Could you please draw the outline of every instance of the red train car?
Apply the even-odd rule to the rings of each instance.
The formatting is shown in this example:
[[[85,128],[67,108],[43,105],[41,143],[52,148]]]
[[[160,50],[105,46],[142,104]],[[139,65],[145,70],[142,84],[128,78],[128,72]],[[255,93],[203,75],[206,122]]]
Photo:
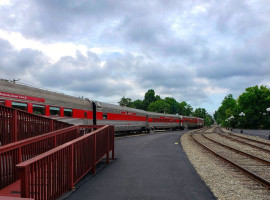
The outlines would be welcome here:
[[[81,98],[41,89],[21,84],[14,83],[4,80],[0,80],[0,104],[15,108],[24,110],[36,114],[45,116],[67,122],[72,124],[95,125],[115,125],[115,132],[138,131],[148,131],[151,129],[162,129],[191,128],[203,127],[203,119],[187,116],[175,115],[160,113],[147,112],[142,110],[119,106],[100,102],[92,101],[88,99]]]

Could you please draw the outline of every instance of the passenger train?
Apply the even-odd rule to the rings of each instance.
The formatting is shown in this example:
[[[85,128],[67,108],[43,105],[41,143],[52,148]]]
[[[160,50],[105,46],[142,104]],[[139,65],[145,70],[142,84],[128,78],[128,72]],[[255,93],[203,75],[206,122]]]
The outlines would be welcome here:
[[[86,98],[80,98],[37,88],[4,80],[0,80],[0,104],[11,107],[27,111],[27,112],[44,116],[77,125],[114,125],[116,133],[125,132],[131,132],[144,131],[148,132],[152,129],[173,129],[196,128],[201,128],[204,124],[204,120],[200,118],[196,117],[159,113],[149,112],[142,110],[110,104],[97,101],[93,101]]]

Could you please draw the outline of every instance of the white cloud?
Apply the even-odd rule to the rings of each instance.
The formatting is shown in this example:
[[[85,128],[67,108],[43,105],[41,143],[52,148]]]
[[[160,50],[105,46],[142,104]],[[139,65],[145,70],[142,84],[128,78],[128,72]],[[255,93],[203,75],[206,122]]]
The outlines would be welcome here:
[[[6,6],[11,5],[11,0],[0,0],[0,6]]]
[[[10,42],[10,43],[15,49],[20,50],[27,48],[32,49],[38,50],[42,52],[50,58],[50,61],[53,63],[57,62],[61,57],[66,56],[75,56],[77,51],[78,51],[85,55],[88,49],[85,45],[77,45],[70,42],[64,42],[46,43],[33,39],[29,39],[25,37],[20,33],[16,32],[12,32],[3,30],[0,30],[0,38],[4,39]]]
[[[213,95],[218,94],[223,94],[225,95],[230,91],[226,88],[224,88],[212,86],[206,86],[208,87],[204,87],[203,90],[205,93],[210,94],[215,94]]]
[[[44,53],[50,60],[53,63],[57,62],[60,58],[66,56],[70,56],[75,57],[77,52],[79,52],[84,55],[86,55],[88,50],[89,51],[98,54],[98,55],[106,53],[110,53],[115,52],[122,53],[125,51],[123,50],[118,48],[112,47],[97,47],[89,48],[85,45],[72,43],[73,42],[56,42],[50,43],[46,42],[42,42],[38,40],[34,39],[29,39],[23,36],[21,33],[17,32],[13,32],[2,30],[0,28],[0,38],[4,39],[10,42],[10,43],[15,49],[20,50],[27,48],[38,50]]]
[[[193,14],[206,13],[207,11],[206,6],[200,5],[196,6],[191,10],[192,15]]]
[[[106,53],[114,53],[112,52],[117,53],[123,53],[124,51],[124,50],[119,48],[113,47],[92,47],[94,48],[90,48],[89,50],[94,53],[100,55]]]

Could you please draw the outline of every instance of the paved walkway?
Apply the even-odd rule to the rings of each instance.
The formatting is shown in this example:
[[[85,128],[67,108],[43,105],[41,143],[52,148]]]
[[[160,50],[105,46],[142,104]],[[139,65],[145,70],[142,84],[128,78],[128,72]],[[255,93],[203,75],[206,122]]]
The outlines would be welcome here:
[[[193,167],[190,163],[180,144],[180,136],[185,131],[175,131],[173,132],[164,132],[134,137],[129,137],[116,139],[115,143],[116,147],[116,160],[102,169],[94,176],[89,175],[84,179],[84,183],[71,194],[68,198],[69,200],[78,199],[82,200],[86,199],[97,200],[153,200],[168,200],[208,200],[215,199],[212,193],[200,178]]]

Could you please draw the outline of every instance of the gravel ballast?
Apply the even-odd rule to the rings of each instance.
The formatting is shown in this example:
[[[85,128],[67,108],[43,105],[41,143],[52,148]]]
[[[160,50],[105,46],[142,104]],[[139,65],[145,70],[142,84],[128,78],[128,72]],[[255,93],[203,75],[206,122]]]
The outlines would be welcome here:
[[[253,200],[255,199],[270,200],[270,192],[254,182],[254,181],[244,175],[229,165],[219,159],[201,147],[192,140],[190,136],[191,132],[188,132],[181,137],[181,143],[189,159],[194,166],[197,172],[209,187],[217,198],[221,200]]]

